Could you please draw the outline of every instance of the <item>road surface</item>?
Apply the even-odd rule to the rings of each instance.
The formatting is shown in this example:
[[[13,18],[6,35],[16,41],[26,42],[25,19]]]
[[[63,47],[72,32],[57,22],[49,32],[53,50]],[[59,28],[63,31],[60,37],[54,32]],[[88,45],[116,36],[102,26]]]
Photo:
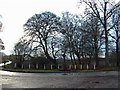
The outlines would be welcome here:
[[[0,73],[1,77],[0,76],[1,80],[1,87],[4,88],[118,88],[118,72],[116,71],[111,71],[97,72],[93,72],[77,73],[67,73],[65,76],[64,73],[20,73],[14,72],[2,71],[1,69]]]

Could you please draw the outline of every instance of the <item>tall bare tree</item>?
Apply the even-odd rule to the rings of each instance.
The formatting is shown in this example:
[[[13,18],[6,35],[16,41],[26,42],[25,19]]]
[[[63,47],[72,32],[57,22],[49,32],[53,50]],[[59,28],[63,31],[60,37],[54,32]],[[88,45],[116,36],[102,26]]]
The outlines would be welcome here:
[[[65,42],[64,41],[65,49],[66,49],[65,52],[67,50],[68,54],[71,59],[71,60],[74,65],[73,60],[75,59],[74,56],[75,54],[77,57],[80,65],[81,62],[80,59],[80,53],[78,49],[79,46],[78,43],[74,43],[78,41],[80,37],[76,37],[77,35],[75,34],[80,34],[80,18],[76,15],[74,15],[68,12],[66,12],[62,14],[62,21],[61,19],[63,30],[62,28],[61,32],[64,36]]]
[[[42,50],[46,56],[47,58],[48,59],[53,61],[54,63],[55,64],[56,64],[56,60],[52,57],[49,51],[49,44],[48,44],[50,41],[51,36],[53,36],[59,29],[60,24],[59,19],[61,19],[54,14],[50,12],[44,12],[40,14],[36,14],[30,18],[28,20],[24,25],[24,29],[26,33],[29,37],[31,37],[32,46],[35,46],[35,43],[37,43],[35,48],[42,48]]]
[[[85,3],[88,7],[88,9],[90,9],[99,20],[101,23],[103,27],[105,35],[105,56],[106,60],[105,58],[105,64],[108,65],[109,65],[109,57],[108,59],[109,55],[108,50],[109,52],[108,46],[109,48],[108,43],[109,39],[108,38],[108,34],[111,29],[116,25],[114,23],[113,25],[109,27],[109,22],[110,24],[109,20],[114,12],[115,12],[115,8],[117,7],[120,6],[119,4],[115,6],[114,7],[113,9],[112,7],[113,3],[109,0],[101,0],[103,1],[97,0],[81,0],[81,3]]]
[[[103,43],[102,39],[101,41],[102,37],[101,39],[102,34],[102,30],[100,29],[101,25],[100,27],[100,23],[98,19],[98,18],[93,16],[93,13],[91,13],[87,14],[84,18],[86,19],[82,19],[85,21],[83,21],[81,26],[81,30],[85,35],[83,39],[85,39],[83,40],[87,42],[83,45],[85,46],[86,45],[85,49],[86,47],[86,50],[85,51],[88,57],[89,56],[90,58],[94,58],[96,62],[96,66],[100,65],[99,64],[98,55],[99,57],[100,51],[101,46]]]
[[[120,43],[120,6],[118,7],[116,7],[115,11],[112,16],[112,23],[114,24],[115,22],[115,25],[113,29],[113,31],[110,31],[112,32],[108,34],[113,38],[113,39],[115,43],[116,47],[116,52],[117,62],[117,66],[119,66],[120,60],[119,62],[118,55],[119,51],[120,47],[119,49]],[[120,3],[119,1],[116,5],[120,4]]]

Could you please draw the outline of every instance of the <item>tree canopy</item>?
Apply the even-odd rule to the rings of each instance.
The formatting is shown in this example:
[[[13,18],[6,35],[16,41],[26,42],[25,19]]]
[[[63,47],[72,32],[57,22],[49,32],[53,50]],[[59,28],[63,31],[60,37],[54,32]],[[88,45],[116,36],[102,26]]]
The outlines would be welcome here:
[[[43,56],[50,60],[54,62],[54,64],[57,64],[57,60],[62,59],[67,60],[65,59],[70,59],[72,63],[72,64],[76,64],[76,58],[79,62],[79,64],[81,64],[85,58],[90,58],[88,62],[88,65],[91,61],[90,60],[94,59],[96,63],[97,66],[99,66],[99,62],[98,59],[101,55],[101,54],[105,53],[105,61],[106,65],[109,65],[110,46],[111,39],[108,38],[112,37],[116,43],[116,53],[120,52],[119,51],[119,47],[118,47],[120,43],[119,40],[119,19],[120,17],[118,13],[114,13],[119,9],[115,9],[120,6],[120,4],[114,6],[110,8],[107,6],[111,3],[104,0],[103,1],[95,0],[97,1],[91,0],[93,1],[86,0],[82,0],[82,4],[83,2],[90,8],[86,8],[84,17],[82,16],[72,14],[68,12],[64,12],[61,17],[58,16],[51,12],[45,12],[38,14],[36,14],[29,18],[23,27],[24,27],[24,31],[25,33],[20,40],[15,46],[15,51],[20,51],[21,54],[29,54],[35,56],[33,57],[38,57]],[[113,32],[117,34],[113,34],[110,32]]]

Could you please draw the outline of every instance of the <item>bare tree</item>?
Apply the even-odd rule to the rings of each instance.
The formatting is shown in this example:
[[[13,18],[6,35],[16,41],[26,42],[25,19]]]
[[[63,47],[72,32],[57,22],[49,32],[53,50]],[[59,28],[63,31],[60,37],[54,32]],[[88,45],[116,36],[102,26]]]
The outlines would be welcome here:
[[[74,60],[75,61],[74,55],[76,55],[78,59],[80,65],[81,61],[80,60],[80,55],[78,51],[75,47],[75,41],[78,41],[79,39],[79,37],[76,37],[76,34],[80,34],[80,27],[79,29],[80,25],[80,18],[76,15],[74,15],[68,12],[66,12],[62,14],[62,22],[61,20],[62,24],[63,30],[62,28],[61,32],[64,36],[64,40],[65,38],[64,42],[65,48],[65,52],[68,53],[67,56],[68,54],[71,60],[72,64],[74,64],[73,61]]]
[[[104,32],[100,29],[101,27],[100,23],[97,17],[94,16],[93,13],[91,13],[87,14],[84,18],[86,18],[82,20],[84,20],[82,23],[81,30],[84,34],[85,32],[85,37],[83,39],[85,38],[86,40],[85,39],[86,43],[85,42],[84,47],[86,44],[86,48],[85,46],[86,50],[85,51],[88,57],[89,55],[90,58],[94,58],[96,62],[96,66],[100,65],[99,64],[99,62],[98,58],[100,54],[100,50],[103,43],[102,37],[103,33],[101,32]]]
[[[21,64],[23,63],[23,53],[24,49],[22,44],[23,43],[19,42],[15,44],[14,49],[13,47],[15,57],[17,61],[18,67],[21,68]]]
[[[112,16],[112,21],[114,25],[115,22],[115,25],[113,29],[113,31],[110,31],[112,32],[108,34],[113,38],[113,39],[115,43],[116,47],[116,52],[117,62],[117,66],[119,66],[119,62],[120,64],[118,57],[119,50],[120,42],[120,14],[119,9],[120,11],[120,6],[116,8],[115,11]],[[120,2],[118,3],[115,5],[120,4]]]
[[[109,65],[109,61],[108,56],[109,56],[108,49],[108,40],[109,42],[108,37],[108,32],[113,28],[115,24],[113,24],[110,28],[108,24],[110,23],[109,20],[114,12],[115,12],[115,8],[119,6],[120,6],[120,5],[116,5],[115,7],[111,9],[112,8],[109,8],[113,4],[109,1],[111,0],[102,0],[104,1],[96,0],[81,0],[81,2],[84,2],[94,14],[99,20],[101,23],[104,29],[105,37],[105,59],[106,57],[105,61],[106,65]],[[109,4],[109,7],[108,6]]]
[[[29,19],[28,20],[24,25],[24,29],[28,36],[31,37],[32,46],[36,45],[34,44],[37,43],[36,47],[32,47],[35,48],[42,48],[42,49],[44,53],[48,59],[53,61],[54,63],[55,64],[56,64],[56,60],[53,58],[49,52],[49,44],[48,44],[50,39],[49,38],[56,33],[57,33],[57,32],[59,29],[60,24],[59,19],[61,19],[54,14],[50,12],[44,12],[40,14],[36,14]]]

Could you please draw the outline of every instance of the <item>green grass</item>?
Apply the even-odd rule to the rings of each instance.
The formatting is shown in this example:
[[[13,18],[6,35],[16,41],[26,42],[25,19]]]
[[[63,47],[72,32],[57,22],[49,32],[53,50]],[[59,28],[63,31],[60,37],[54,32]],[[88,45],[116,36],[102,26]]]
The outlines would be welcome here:
[[[33,73],[62,73],[66,72],[71,73],[69,72],[73,73],[72,72],[76,73],[81,72],[93,72],[97,70],[74,70],[66,71],[62,71],[55,69],[51,70],[47,70],[33,69],[3,69],[5,70],[15,72],[20,72]]]
[[[50,73],[55,72],[62,72],[64,71],[54,70],[46,70],[34,69],[4,69],[4,70],[16,72],[27,72],[40,73],[47,73],[52,72]]]
[[[120,71],[120,67],[103,67],[105,68],[101,68],[100,70],[105,71]]]

